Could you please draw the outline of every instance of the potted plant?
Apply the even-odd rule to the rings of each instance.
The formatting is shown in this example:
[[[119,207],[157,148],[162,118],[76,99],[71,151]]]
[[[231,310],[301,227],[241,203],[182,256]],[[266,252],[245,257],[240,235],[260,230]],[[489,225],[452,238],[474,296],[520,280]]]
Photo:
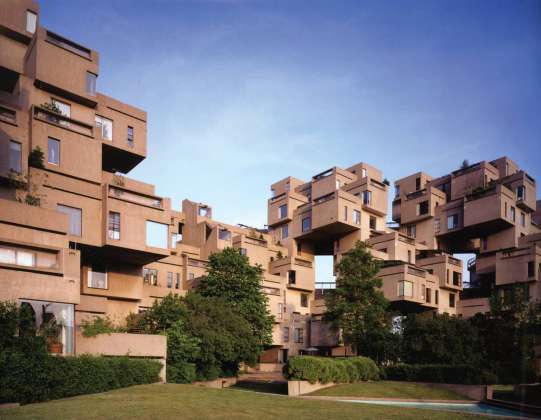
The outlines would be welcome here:
[[[43,313],[43,321],[40,327],[40,334],[46,338],[48,349],[50,353],[61,354],[63,349],[63,344],[59,341],[59,337],[62,330],[62,324],[57,322],[54,314],[50,313]]]

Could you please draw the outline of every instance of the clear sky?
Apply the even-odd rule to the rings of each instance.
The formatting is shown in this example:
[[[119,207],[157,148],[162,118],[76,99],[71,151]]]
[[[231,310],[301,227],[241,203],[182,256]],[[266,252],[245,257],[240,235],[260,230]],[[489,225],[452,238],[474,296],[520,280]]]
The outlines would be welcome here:
[[[99,91],[146,110],[149,114],[148,157],[129,176],[155,184],[159,195],[172,197],[176,209],[184,197],[212,205],[216,220],[262,226],[266,223],[266,205],[270,184],[289,175],[305,179],[332,166],[346,167],[363,160],[381,169],[390,182],[422,169],[435,177],[457,168],[464,158],[473,162],[508,155],[535,178],[541,181],[541,1],[506,0],[338,1],[212,0],[208,1],[138,0],[41,0],[41,24],[100,53]]]

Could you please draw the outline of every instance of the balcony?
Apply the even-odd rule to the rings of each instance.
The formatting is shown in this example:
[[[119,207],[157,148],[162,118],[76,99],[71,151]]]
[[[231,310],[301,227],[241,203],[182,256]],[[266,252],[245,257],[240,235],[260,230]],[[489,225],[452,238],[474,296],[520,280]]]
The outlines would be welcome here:
[[[512,220],[512,209],[516,204],[515,194],[505,186],[501,185],[494,185],[466,196],[464,204],[464,219],[463,226],[465,230],[471,234],[479,235],[480,232],[485,235],[496,232],[515,225],[518,215],[515,213],[515,220]]]
[[[86,137],[93,138],[93,126],[81,121],[76,120],[45,108],[44,107],[33,105],[33,113],[34,119],[44,122],[69,131],[86,136]]]
[[[406,224],[415,223],[435,216],[437,206],[444,205],[446,200],[445,193],[434,187],[429,187],[422,190],[416,191],[408,194],[399,201],[400,210],[394,211],[394,201],[393,204],[393,215],[399,215],[400,221],[401,223]]]
[[[312,266],[312,262],[296,257],[289,257],[278,259],[270,262],[269,267],[269,271],[271,274],[279,276],[286,279],[288,288],[307,291],[313,291],[315,284],[315,274]]]
[[[541,246],[534,244],[532,245],[513,249],[513,250],[498,252],[496,255],[496,285],[498,286],[517,283],[515,282],[533,282],[541,280]]]

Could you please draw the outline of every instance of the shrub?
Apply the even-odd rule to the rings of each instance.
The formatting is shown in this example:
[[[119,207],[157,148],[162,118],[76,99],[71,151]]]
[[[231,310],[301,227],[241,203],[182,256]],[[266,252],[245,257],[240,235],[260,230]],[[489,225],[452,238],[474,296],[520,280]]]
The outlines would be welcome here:
[[[498,378],[493,373],[486,371],[474,366],[464,364],[460,365],[428,364],[424,365],[397,364],[385,367],[384,372],[385,377],[390,380],[405,381],[464,384],[489,384],[496,383]]]
[[[305,380],[311,383],[319,382],[324,383],[333,382],[342,383],[360,381],[375,380],[379,380],[379,370],[375,363],[372,359],[366,357],[338,358],[334,358],[307,356],[296,356],[290,358],[284,368],[284,375],[291,380]]]
[[[28,353],[12,349],[6,349],[0,353],[0,403],[9,402],[19,402],[23,404],[98,392],[140,384],[158,382],[161,365],[158,361],[146,359],[133,359],[125,357],[116,357],[112,358],[87,356],[75,357],[54,357],[40,352]]]
[[[111,320],[107,317],[102,317],[96,316],[90,321],[84,319],[81,323],[82,335],[86,337],[92,337],[96,336],[100,334],[109,334],[119,332],[125,332],[126,328],[119,327],[115,326]]]

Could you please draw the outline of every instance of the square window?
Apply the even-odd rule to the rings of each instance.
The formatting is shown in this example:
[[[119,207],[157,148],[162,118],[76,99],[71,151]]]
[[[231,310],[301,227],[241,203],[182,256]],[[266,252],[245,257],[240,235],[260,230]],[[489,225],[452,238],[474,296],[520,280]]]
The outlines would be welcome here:
[[[155,247],[159,248],[168,249],[168,225],[160,223],[146,220],[146,245],[151,247]]]
[[[60,165],[60,141],[56,139],[49,137],[48,140],[48,163],[56,165]]]
[[[82,211],[80,208],[76,208],[60,204],[57,204],[57,211],[68,215],[69,219],[69,234],[76,236],[82,236]]]

